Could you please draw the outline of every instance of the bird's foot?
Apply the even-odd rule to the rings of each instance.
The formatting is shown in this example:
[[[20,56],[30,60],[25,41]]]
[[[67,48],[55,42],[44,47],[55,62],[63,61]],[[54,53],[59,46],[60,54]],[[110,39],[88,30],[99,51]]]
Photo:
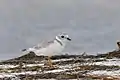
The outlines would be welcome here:
[[[57,66],[52,64],[47,63],[45,64],[44,64],[46,68],[46,69],[51,70],[58,68]]]

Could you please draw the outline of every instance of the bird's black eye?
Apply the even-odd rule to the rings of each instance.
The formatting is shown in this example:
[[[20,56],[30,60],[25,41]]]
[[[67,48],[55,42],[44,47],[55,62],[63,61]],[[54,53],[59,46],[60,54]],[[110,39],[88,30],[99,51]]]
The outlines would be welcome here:
[[[61,36],[61,38],[64,38],[64,36]]]

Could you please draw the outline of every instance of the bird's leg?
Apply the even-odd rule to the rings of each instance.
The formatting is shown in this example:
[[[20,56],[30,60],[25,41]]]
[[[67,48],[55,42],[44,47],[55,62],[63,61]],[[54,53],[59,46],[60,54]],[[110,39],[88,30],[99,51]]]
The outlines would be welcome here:
[[[48,56],[48,66],[51,68],[53,68],[53,66],[50,56]]]

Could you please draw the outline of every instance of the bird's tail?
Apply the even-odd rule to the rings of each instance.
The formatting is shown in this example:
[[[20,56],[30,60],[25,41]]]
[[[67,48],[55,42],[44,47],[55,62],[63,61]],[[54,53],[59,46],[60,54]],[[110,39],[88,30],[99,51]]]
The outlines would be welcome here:
[[[22,49],[23,52],[27,50],[28,49]]]

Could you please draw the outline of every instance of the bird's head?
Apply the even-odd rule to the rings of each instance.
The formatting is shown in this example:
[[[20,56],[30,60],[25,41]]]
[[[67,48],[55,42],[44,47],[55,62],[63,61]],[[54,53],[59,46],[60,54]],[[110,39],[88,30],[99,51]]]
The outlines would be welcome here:
[[[117,41],[117,45],[120,45],[120,41]]]
[[[56,37],[56,39],[62,42],[63,43],[68,42],[66,41],[71,41],[71,38],[65,33],[60,33],[62,34],[58,34]]]

